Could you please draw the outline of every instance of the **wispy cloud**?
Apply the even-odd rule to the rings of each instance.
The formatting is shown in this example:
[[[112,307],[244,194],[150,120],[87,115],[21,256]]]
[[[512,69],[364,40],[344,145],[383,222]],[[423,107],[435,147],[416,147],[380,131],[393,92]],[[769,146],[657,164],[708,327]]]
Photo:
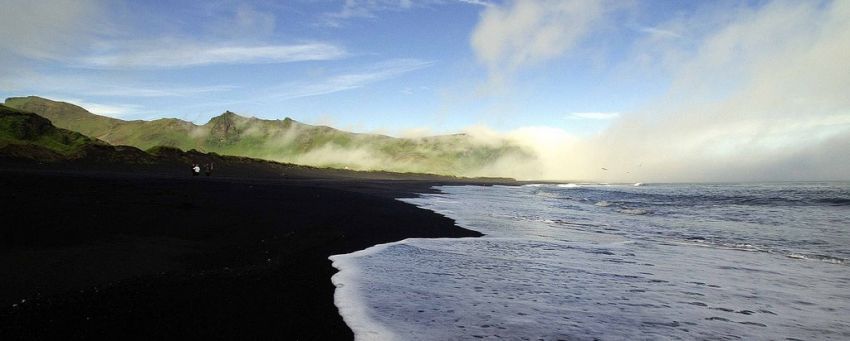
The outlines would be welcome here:
[[[471,37],[471,45],[479,61],[488,68],[490,88],[501,89],[515,73],[524,67],[562,56],[575,47],[604,19],[606,14],[618,8],[617,3],[605,1],[554,0],[530,0],[526,1],[514,1],[507,5],[488,6],[484,12]]]
[[[187,97],[234,90],[240,86],[225,84],[201,85],[196,86],[152,83],[143,83],[130,81],[126,82],[110,78],[105,78],[94,75],[77,75],[71,76],[47,75],[36,72],[21,72],[0,77],[0,90],[17,92],[30,91],[37,93],[73,93],[77,96],[122,97],[144,97],[148,98],[161,97]]]
[[[463,3],[473,5],[486,7],[493,6],[490,2],[483,0],[345,0],[340,9],[336,11],[324,13],[320,19],[320,25],[334,27],[342,27],[347,20],[358,18],[376,18],[380,12],[393,11],[402,11],[414,9],[431,7],[441,5]]]
[[[655,27],[641,27],[638,31],[648,34],[657,38],[680,38],[683,36],[678,33],[671,30],[663,29]]]
[[[377,12],[389,10],[399,10],[404,8],[408,8],[414,4],[410,1],[372,0],[364,1],[356,0],[346,0],[340,9],[337,11],[325,13],[321,16],[321,25],[332,27],[338,27],[342,26],[343,22],[349,19],[356,18],[374,18]]]
[[[620,113],[616,112],[578,112],[574,113],[571,113],[567,115],[568,118],[573,119],[580,119],[601,120],[608,120],[616,118],[620,116]]]
[[[135,69],[157,69],[190,67],[217,64],[247,64],[280,63],[339,59],[348,55],[344,48],[325,43],[310,43],[287,45],[264,45],[252,46],[234,45],[202,44],[187,42],[168,42],[159,44],[144,43],[134,47],[120,49],[123,51],[101,53],[96,55],[80,58],[79,66],[84,67],[108,69],[130,68]]]
[[[460,2],[475,5],[482,6],[486,7],[493,6],[493,4],[489,2],[481,0],[457,0]]]
[[[410,72],[432,66],[434,62],[415,59],[397,59],[376,64],[359,71],[339,74],[318,81],[306,83],[302,82],[286,84],[280,87],[273,96],[280,98],[289,99],[329,94],[363,87],[373,83],[397,77]]]
[[[182,97],[228,91],[239,88],[238,86],[228,85],[199,86],[193,87],[161,87],[157,88],[147,87],[125,86],[117,86],[109,85],[98,88],[94,88],[86,92],[85,95],[102,96],[129,97]]]

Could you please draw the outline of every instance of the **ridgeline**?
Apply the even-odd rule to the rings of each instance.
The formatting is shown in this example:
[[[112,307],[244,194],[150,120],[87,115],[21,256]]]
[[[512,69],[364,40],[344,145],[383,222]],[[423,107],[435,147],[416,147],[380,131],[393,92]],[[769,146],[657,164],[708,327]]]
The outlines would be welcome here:
[[[6,99],[5,106],[37,114],[48,119],[57,127],[75,131],[110,144],[132,146],[144,150],[156,147],[167,147],[225,155],[246,157],[311,166],[368,171],[413,172],[457,176],[477,176],[486,175],[499,164],[522,164],[534,160],[534,154],[508,140],[479,141],[466,134],[445,135],[419,138],[397,138],[383,135],[350,133],[329,127],[304,124],[288,118],[281,120],[268,120],[241,116],[229,111],[212,118],[203,125],[172,118],[144,121],[140,120],[128,121],[93,114],[76,105],[32,96]]]

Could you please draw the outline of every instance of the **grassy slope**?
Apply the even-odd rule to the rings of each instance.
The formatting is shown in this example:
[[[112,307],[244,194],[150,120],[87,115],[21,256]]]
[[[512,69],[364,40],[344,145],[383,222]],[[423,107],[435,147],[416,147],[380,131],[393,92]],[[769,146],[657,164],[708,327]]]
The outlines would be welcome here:
[[[155,156],[132,146],[112,146],[100,140],[91,138],[80,133],[56,127],[48,120],[38,115],[0,105],[0,158],[27,159],[42,162],[73,161],[83,161],[104,164],[142,165],[156,163]]]
[[[52,169],[58,164],[76,169],[116,171],[151,171],[164,174],[187,174],[189,165],[213,163],[216,167],[216,176],[241,178],[247,176],[254,178],[299,178],[320,179],[324,178],[345,179],[414,180],[433,181],[459,181],[466,184],[480,181],[486,183],[513,183],[513,179],[497,178],[462,179],[457,177],[423,174],[376,171],[366,172],[289,164],[238,156],[225,156],[214,153],[202,153],[194,150],[185,152],[177,148],[165,146],[156,146],[144,151],[132,146],[114,146],[78,133],[53,126],[50,121],[38,115],[0,105],[0,166],[4,166],[3,161],[10,160],[14,163],[23,160],[36,161],[22,165],[46,165]]]
[[[58,127],[78,132],[88,136],[99,138],[97,133],[107,131],[122,123],[123,121],[107,117],[92,114],[84,109],[78,106],[66,103],[50,101],[36,97],[7,98],[5,105],[22,111],[35,113],[50,120]],[[62,124],[56,124],[56,122],[62,122]]]
[[[54,127],[48,120],[35,114],[20,111],[15,109],[0,105],[0,148],[7,150],[13,149],[23,152],[27,150],[45,156],[50,159],[67,158],[80,153],[88,146],[102,143],[75,132]]]
[[[185,150],[194,149],[226,155],[245,156],[284,162],[291,162],[316,166],[372,170],[376,169],[405,172],[419,172],[458,175],[469,175],[505,156],[510,156],[518,159],[531,158],[530,154],[519,147],[506,142],[492,145],[475,144],[467,135],[441,136],[417,139],[404,139],[372,134],[357,134],[341,131],[328,127],[307,125],[289,119],[279,120],[265,120],[244,117],[228,112],[213,118],[207,124],[199,125],[176,119],[162,119],[151,121],[125,121],[92,114],[77,106],[36,97],[7,98],[7,105],[47,117],[58,127],[73,130],[118,145],[128,145],[146,149],[161,145],[175,147]]]

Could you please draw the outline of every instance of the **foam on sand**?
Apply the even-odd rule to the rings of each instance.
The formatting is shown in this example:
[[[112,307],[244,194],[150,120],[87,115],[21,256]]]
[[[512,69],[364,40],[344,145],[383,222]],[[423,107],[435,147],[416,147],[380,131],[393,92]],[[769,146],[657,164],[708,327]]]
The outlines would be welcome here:
[[[771,185],[765,188],[718,185],[655,185],[638,189],[628,184],[613,186],[582,185],[574,189],[553,184],[534,187],[439,187],[440,193],[401,200],[452,218],[460,226],[486,234],[482,238],[412,239],[377,246],[347,255],[330,257],[341,273],[334,276],[336,305],[358,340],[541,339],[785,339],[818,339],[850,335],[850,325],[843,319],[850,311],[845,299],[847,241],[840,206],[807,206],[781,201],[765,209],[764,204],[751,205],[753,192],[768,199],[789,191],[808,197],[836,197],[813,186]],[[797,237],[802,230],[818,240],[805,246]],[[795,223],[794,217],[807,217],[806,223]],[[809,230],[808,225],[818,225],[821,232]]]
[[[391,331],[373,319],[369,313],[368,305],[360,294],[361,290],[355,286],[363,282],[360,277],[363,273],[357,261],[358,258],[379,253],[391,245],[405,243],[406,239],[398,242],[376,245],[370,248],[347,254],[329,256],[333,267],[340,271],[330,278],[336,289],[334,295],[334,302],[346,324],[351,328],[355,335],[355,340],[394,340],[398,337]]]

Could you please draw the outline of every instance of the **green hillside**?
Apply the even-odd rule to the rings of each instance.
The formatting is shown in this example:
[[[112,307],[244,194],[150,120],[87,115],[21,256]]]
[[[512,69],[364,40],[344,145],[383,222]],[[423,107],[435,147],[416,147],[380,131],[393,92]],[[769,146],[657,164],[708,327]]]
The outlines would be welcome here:
[[[8,157],[18,159],[27,159],[44,162],[75,160],[83,160],[111,163],[136,164],[145,164],[153,162],[153,156],[137,148],[125,146],[112,146],[102,141],[90,138],[77,132],[55,127],[49,120],[35,114],[0,105],[0,157]]]
[[[15,109],[0,105],[0,150],[4,151],[6,155],[24,156],[28,155],[45,160],[56,160],[70,157],[81,152],[88,145],[100,143],[79,133],[56,128],[46,119],[34,114],[20,111]]]
[[[6,99],[5,105],[27,111],[34,112],[47,118],[58,127],[80,132],[115,145],[127,145],[145,149],[161,146],[175,147],[185,150],[193,149],[225,155],[244,156],[276,161],[323,167],[346,168],[358,170],[379,170],[457,175],[489,175],[486,170],[499,162],[518,162],[534,159],[531,153],[507,141],[480,143],[463,134],[410,139],[371,134],[357,134],[322,126],[307,125],[288,118],[281,120],[267,120],[245,117],[230,112],[214,117],[203,126],[176,119],[162,119],[151,121],[125,121],[93,114],[76,105],[32,96]]]
[[[62,125],[55,125],[58,127],[78,132],[84,135],[99,138],[96,133],[100,131],[108,131],[113,127],[120,124],[122,121],[103,116],[95,115],[80,107],[69,103],[51,101],[33,96],[29,97],[10,98],[5,101],[6,107],[15,108],[27,112],[35,113],[50,120],[54,124],[60,120]]]

